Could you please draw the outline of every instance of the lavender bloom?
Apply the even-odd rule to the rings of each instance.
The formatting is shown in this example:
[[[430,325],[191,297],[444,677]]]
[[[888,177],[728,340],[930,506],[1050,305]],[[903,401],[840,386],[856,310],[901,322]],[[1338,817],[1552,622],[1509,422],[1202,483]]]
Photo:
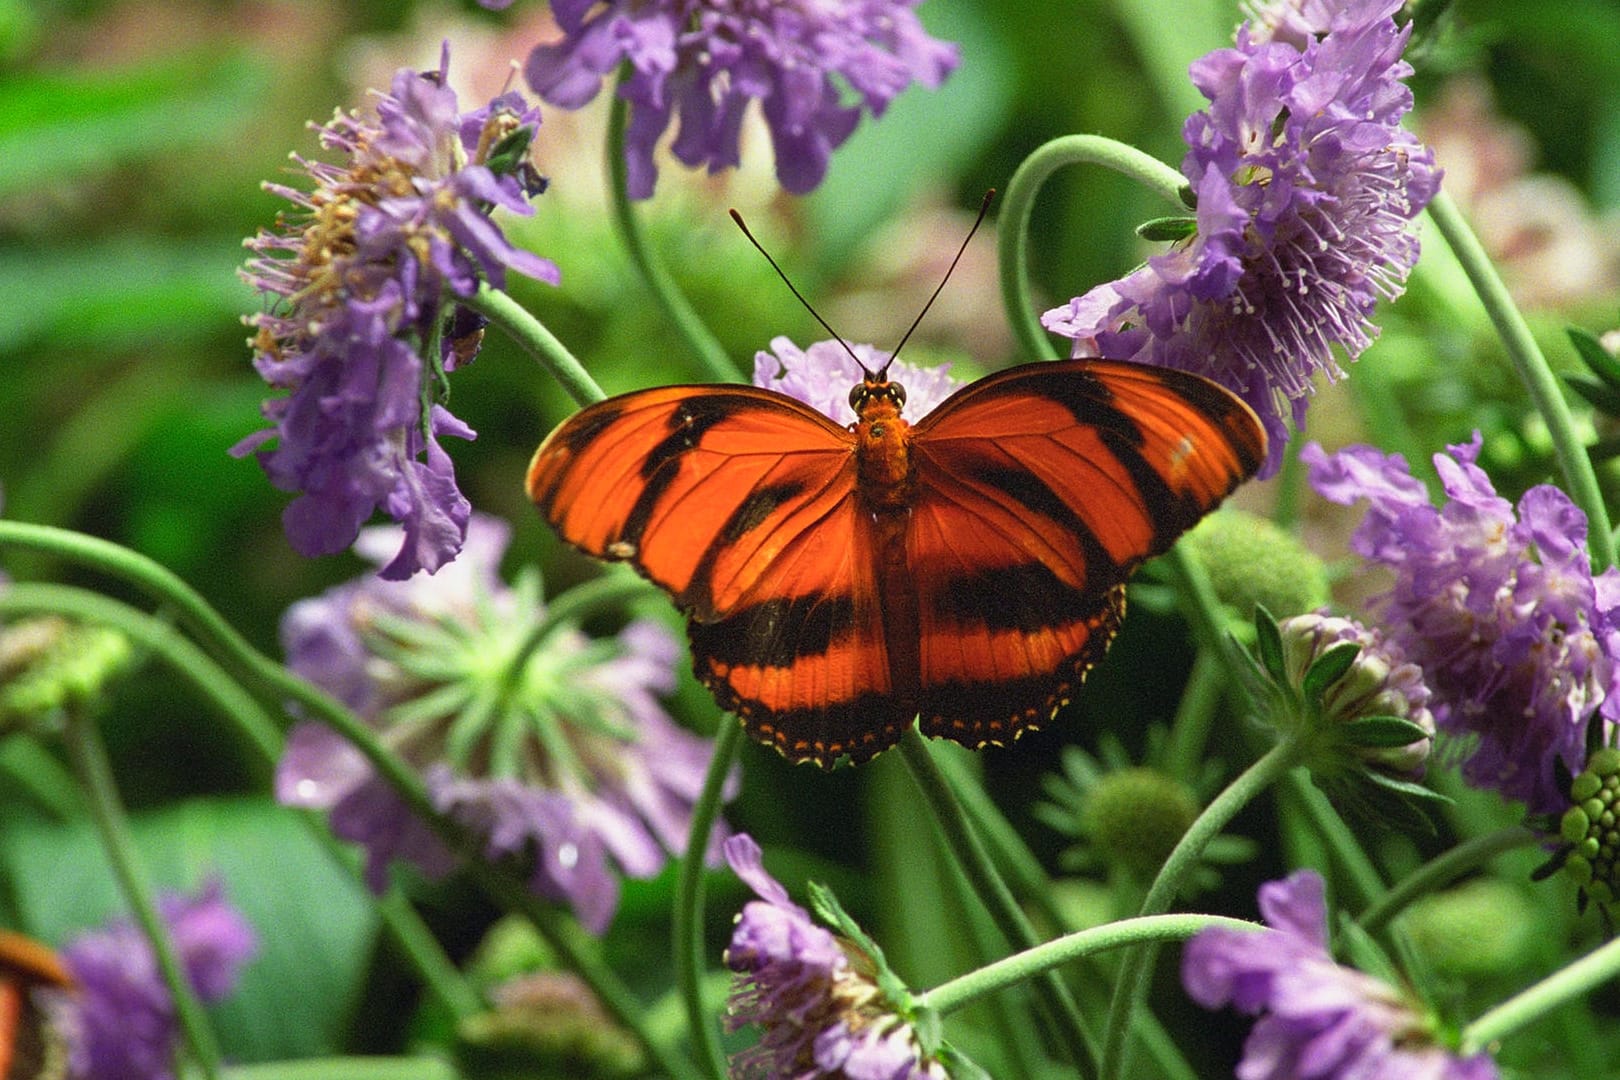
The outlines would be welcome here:
[[[802,350],[784,335],[771,340],[772,351],[757,351],[753,381],[756,386],[774,390],[801,401],[838,422],[851,422],[856,418],[849,403],[850,389],[861,382],[864,375],[857,363],[838,341],[829,340],[815,343]],[[905,414],[913,423],[923,417],[964,384],[948,375],[949,364],[923,368],[896,360],[889,369],[889,377],[906,388]],[[861,363],[875,371],[889,360],[889,355],[868,344],[851,344]]]
[[[658,174],[652,152],[663,133],[678,115],[679,128],[671,148],[682,163],[716,172],[739,164],[739,133],[749,101],[760,99],[774,146],[777,177],[787,192],[804,195],[824,178],[830,154],[852,134],[863,108],[876,117],[913,80],[935,89],[958,62],[957,48],[928,36],[912,10],[918,0],[845,0],[838,5],[802,0],[559,0],[551,8],[565,35],[559,42],[535,47],[524,69],[531,88],[549,103],[573,110],[594,99],[604,79],[628,61],[628,74],[619,92],[630,106],[625,148],[630,198],[651,197]]]
[[[746,834],[736,834],[723,844],[727,862],[761,899],[744,905],[723,961],[737,976],[728,1004],[727,1030],[754,1024],[764,1029],[761,1042],[731,1059],[732,1075],[747,1080],[872,1078],[876,1080],[947,1080],[945,1068],[920,1048],[916,1031],[871,978],[872,958],[812,921],[810,917],[764,869],[758,844]]]
[[[1183,953],[1182,982],[1190,997],[1208,1009],[1230,1004],[1243,1012],[1260,1015],[1245,1044],[1237,1075],[1244,1080],[1343,1080],[1420,1077],[1436,1080],[1495,1080],[1499,1072],[1485,1053],[1462,1060],[1435,1042],[1436,1023],[1394,987],[1361,972],[1336,964],[1329,952],[1322,878],[1313,871],[1298,871],[1286,879],[1261,886],[1259,906],[1269,930],[1254,932],[1209,928],[1190,939]]]
[[[1470,783],[1525,802],[1532,813],[1559,813],[1569,804],[1554,771],[1555,758],[1577,773],[1584,758],[1585,726],[1594,709],[1610,723],[1620,717],[1616,658],[1620,648],[1620,571],[1610,569],[1595,579],[1590,570],[1585,517],[1563,492],[1547,484],[1529,490],[1515,507],[1496,493],[1488,476],[1476,464],[1482,441],[1476,432],[1473,442],[1434,456],[1448,502],[1437,510],[1402,458],[1359,445],[1328,455],[1314,442],[1301,451],[1315,489],[1331,501],[1346,505],[1366,499],[1369,511],[1351,539],[1355,552],[1394,571],[1394,586],[1376,602],[1388,634],[1425,673],[1434,697],[1430,704],[1440,730],[1478,737],[1462,771]]]
[[[68,998],[61,1013],[70,1049],[70,1073],[77,1080],[173,1080],[178,1024],[173,1003],[147,939],[130,921],[121,920],[77,938],[65,948],[63,958],[78,984],[78,993]],[[243,965],[258,948],[253,930],[223,896],[220,885],[214,881],[194,897],[171,895],[160,898],[159,909],[192,989],[208,1004],[224,999],[234,987]]]
[[[483,839],[488,857],[532,859],[531,887],[541,895],[568,902],[592,932],[604,931],[618,902],[614,868],[640,878],[657,874],[671,852],[681,852],[712,746],[677,726],[657,700],[674,688],[679,644],[660,623],[632,622],[612,641],[594,641],[569,624],[554,626],[509,678],[522,650],[547,617],[533,574],[509,588],[496,574],[509,532],[498,519],[473,515],[463,555],[439,573],[394,583],[366,576],[294,605],[283,618],[282,635],[290,668],[333,694],[376,727],[385,743],[420,770],[436,806]],[[367,848],[367,882],[381,892],[391,860],[407,860],[432,877],[449,871],[456,860],[430,829],[413,815],[358,751],[324,726],[303,723],[293,729],[277,773],[277,796],[283,803],[329,810],[334,832]],[[356,549],[379,562],[398,537],[396,528],[363,530]]]
[[[273,424],[232,448],[238,457],[254,450],[274,486],[299,494],[283,512],[289,542],[304,556],[330,554],[346,549],[378,507],[405,526],[402,546],[381,574],[392,579],[438,568],[460,550],[470,512],[440,438],[474,438],[474,432],[441,406],[443,375],[475,354],[477,317],[455,319],[454,297],[470,297],[484,278],[499,288],[508,269],[554,284],[559,276],[553,263],[512,246],[488,216],[494,207],[525,215],[544,182],[526,161],[526,144],[539,122],[538,112],[512,92],[464,115],[447,83],[448,45],[437,72],[400,71],[371,118],[340,112],[318,131],[322,145],[348,157],[342,165],[293,157],[316,185],[310,193],[268,182],[264,188],[289,199],[297,209],[245,243],[253,253],[241,276],[266,297],[268,309],[249,318],[256,368],[271,386],[290,393],[266,403],[263,414]],[[439,355],[424,357],[433,341],[440,341]],[[274,449],[257,449],[272,437],[279,441]]]
[[[1240,27],[1235,48],[1218,50],[1193,63],[1191,78],[1212,104],[1188,120],[1183,131],[1189,150],[1181,167],[1197,200],[1197,235],[1121,279],[1100,286],[1043,316],[1046,329],[1074,340],[1073,355],[1129,359],[1206,374],[1243,397],[1266,425],[1270,450],[1260,476],[1274,474],[1288,437],[1285,404],[1296,429],[1302,427],[1314,374],[1342,377],[1333,346],[1355,358],[1378,332],[1369,319],[1378,299],[1398,296],[1419,249],[1409,225],[1439,187],[1431,152],[1398,126],[1413,98],[1401,81],[1412,69],[1400,59],[1410,28],[1397,29],[1392,17],[1402,0],[1347,0],[1336,4],[1280,5],[1275,37],[1265,37],[1266,25]],[[1296,32],[1311,20],[1324,20],[1311,28],[1324,36]]]

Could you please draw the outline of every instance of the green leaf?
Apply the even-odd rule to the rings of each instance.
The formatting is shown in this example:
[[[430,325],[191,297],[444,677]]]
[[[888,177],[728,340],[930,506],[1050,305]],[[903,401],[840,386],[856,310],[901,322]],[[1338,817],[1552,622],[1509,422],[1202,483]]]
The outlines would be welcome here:
[[[1187,239],[1195,235],[1197,231],[1197,223],[1196,218],[1184,216],[1171,216],[1152,219],[1141,223],[1135,230],[1138,236],[1147,241],[1156,241],[1175,242]]]
[[[1450,805],[1453,800],[1446,796],[1415,782],[1400,780],[1377,771],[1367,771],[1364,775],[1366,780],[1384,790],[1414,799],[1439,805]]]
[[[1620,390],[1620,362],[1604,347],[1599,338],[1582,328],[1570,327],[1566,331],[1579,356],[1589,369],[1610,387]]]
[[[1404,718],[1386,715],[1359,718],[1341,726],[1345,741],[1352,745],[1371,748],[1394,748],[1406,746],[1429,737],[1431,733],[1415,723]]]
[[[1341,641],[1329,647],[1311,663],[1302,681],[1302,690],[1305,700],[1313,704],[1319,703],[1326,690],[1344,676],[1361,652],[1362,646],[1359,642]]]
[[[1602,381],[1577,373],[1570,373],[1563,376],[1565,382],[1592,406],[1607,415],[1620,417],[1620,390]]]
[[[1261,665],[1265,671],[1278,686],[1287,686],[1287,680],[1283,649],[1277,622],[1263,606],[1257,604],[1255,610],[1256,647]]]
[[[131,818],[137,851],[158,892],[192,891],[211,878],[222,880],[225,894],[257,931],[260,952],[245,966],[237,991],[212,1009],[226,1056],[235,1061],[261,1061],[341,1052],[346,1042],[343,1006],[361,992],[378,920],[368,896],[352,874],[338,865],[298,813],[261,800],[197,800]],[[93,829],[84,820],[64,825],[12,821],[0,827],[0,878],[10,882],[23,930],[55,946],[126,912]]]

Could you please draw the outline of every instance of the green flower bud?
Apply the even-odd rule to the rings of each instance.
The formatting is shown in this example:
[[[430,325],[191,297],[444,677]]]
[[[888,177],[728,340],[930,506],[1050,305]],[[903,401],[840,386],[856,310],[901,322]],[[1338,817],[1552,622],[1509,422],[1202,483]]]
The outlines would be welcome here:
[[[1150,880],[1196,818],[1200,807],[1192,792],[1169,775],[1148,767],[1134,767],[1105,773],[1088,792],[1081,814],[1081,832],[1108,863],[1122,867],[1136,880]]]
[[[590,989],[573,973],[541,972],[525,975],[497,987],[490,993],[495,1010],[468,1018],[458,1025],[458,1064],[463,1075],[481,1080],[527,1080],[568,1077],[572,1080],[615,1080],[643,1074],[646,1063],[635,1039],[609,1017]]]
[[[1594,902],[1612,919],[1620,918],[1620,905],[1615,904],[1615,893],[1620,887],[1620,771],[1620,750],[1605,746],[1591,754],[1584,769],[1572,779],[1571,790],[1576,802],[1564,814],[1559,824],[1559,832],[1568,855],[1563,864],[1563,872],[1573,880],[1581,891],[1582,903]]]
[[[1235,627],[1249,628],[1256,604],[1278,614],[1310,611],[1327,605],[1330,597],[1326,565],[1293,535],[1268,519],[1239,510],[1225,509],[1206,516],[1185,538],[1199,558],[1219,600],[1233,611]]]
[[[1481,878],[1420,900],[1404,915],[1404,924],[1413,946],[1435,969],[1467,979],[1510,974],[1521,969],[1535,952],[1539,923],[1533,906],[1519,886],[1498,879]]]
[[[121,632],[106,627],[73,623],[54,615],[25,619],[0,629],[0,730],[14,723],[40,722],[64,710],[75,709],[99,696],[108,682],[119,676],[133,661],[133,647]]]

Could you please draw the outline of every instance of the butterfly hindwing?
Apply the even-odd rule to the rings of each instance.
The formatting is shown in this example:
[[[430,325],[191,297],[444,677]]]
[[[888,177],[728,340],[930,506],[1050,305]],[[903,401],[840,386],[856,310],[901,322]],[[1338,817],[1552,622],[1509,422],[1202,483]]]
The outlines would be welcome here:
[[[1025,365],[990,376],[959,391],[916,425],[910,445],[916,476],[906,556],[917,592],[918,676],[917,701],[924,731],[973,745],[1005,741],[1049,718],[1107,649],[1124,610],[1123,582],[1141,561],[1161,552],[1257,468],[1264,453],[1264,434],[1252,412],[1232,394],[1194,375],[1095,359]]]

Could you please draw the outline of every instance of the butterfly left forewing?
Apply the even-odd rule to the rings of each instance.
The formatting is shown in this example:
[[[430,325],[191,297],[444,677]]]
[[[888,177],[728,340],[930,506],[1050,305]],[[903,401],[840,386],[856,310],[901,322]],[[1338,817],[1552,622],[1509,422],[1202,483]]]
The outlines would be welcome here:
[[[1093,359],[1026,365],[988,377],[960,391],[917,425],[911,443],[916,480],[906,554],[917,594],[919,710],[924,731],[973,745],[1005,741],[1048,718],[1105,652],[1124,610],[1123,582],[1141,561],[1162,551],[1260,465],[1265,439],[1255,415],[1235,396],[1196,375]]]

